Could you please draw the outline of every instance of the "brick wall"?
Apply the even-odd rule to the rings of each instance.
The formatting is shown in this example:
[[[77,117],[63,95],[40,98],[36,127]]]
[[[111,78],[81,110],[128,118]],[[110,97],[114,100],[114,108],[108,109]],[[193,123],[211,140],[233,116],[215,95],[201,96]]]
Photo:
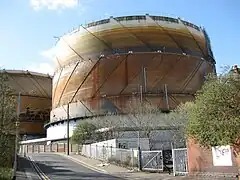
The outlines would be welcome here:
[[[231,167],[217,166],[213,166],[212,150],[210,149],[206,149],[200,146],[195,140],[189,139],[188,142],[187,146],[188,150],[188,161],[189,175],[195,175],[214,176],[227,176],[236,177],[238,170],[235,157],[232,152],[232,158],[233,166]]]

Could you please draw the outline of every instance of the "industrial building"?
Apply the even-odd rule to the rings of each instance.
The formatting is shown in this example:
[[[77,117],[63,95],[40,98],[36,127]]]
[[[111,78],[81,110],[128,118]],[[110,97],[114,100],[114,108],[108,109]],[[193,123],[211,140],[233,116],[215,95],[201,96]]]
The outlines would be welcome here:
[[[19,106],[20,108],[20,112],[19,119],[20,123],[19,132],[21,139],[24,135],[27,139],[34,139],[44,137],[46,136],[46,132],[44,128],[44,123],[49,122],[51,106],[52,86],[52,77],[48,75],[28,71],[16,70],[1,70],[1,72],[6,73],[8,76],[7,84],[12,88],[16,97],[18,105],[16,103],[16,107]]]
[[[211,47],[210,40],[204,28],[178,18],[165,17],[161,16],[154,16],[146,14],[147,15],[114,17],[90,23],[86,25],[82,25],[73,31],[60,37],[54,48],[56,53],[56,70],[53,78],[52,103],[52,107],[50,121],[45,127],[47,130],[47,138],[66,138],[66,121],[69,114],[70,124],[70,137],[77,120],[89,118],[101,115],[112,114],[120,115],[128,113],[128,104],[133,102],[133,99],[138,99],[137,103],[140,101],[147,101],[163,110],[172,110],[182,102],[194,100],[194,95],[201,87],[208,73],[215,73],[215,62]]]

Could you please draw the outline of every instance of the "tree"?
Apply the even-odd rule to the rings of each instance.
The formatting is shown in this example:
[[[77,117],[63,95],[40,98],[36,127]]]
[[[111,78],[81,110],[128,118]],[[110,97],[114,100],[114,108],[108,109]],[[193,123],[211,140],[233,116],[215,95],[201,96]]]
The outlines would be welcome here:
[[[15,132],[16,128],[15,123],[17,118],[16,109],[16,97],[13,90],[8,84],[8,78],[7,74],[3,71],[1,71],[0,74],[0,103],[1,101],[0,108],[0,166],[3,167],[12,167],[14,151],[15,149],[15,140],[14,142],[15,136]]]
[[[235,146],[239,142],[240,130],[240,82],[239,75],[234,74],[230,73],[224,73],[218,76],[214,75],[208,75],[205,83],[200,91],[196,94],[196,101],[190,106],[186,106],[188,121],[186,130],[188,137],[193,138],[199,142],[203,146],[207,147],[225,145],[231,145]]]
[[[71,141],[74,143],[79,144],[83,144],[87,142],[87,141],[91,141],[90,142],[95,140],[97,136],[98,133],[99,135],[101,134],[97,132],[97,128],[94,124],[86,122],[82,122],[84,123],[79,123],[75,129],[74,128],[73,134],[71,138]]]
[[[167,113],[163,113],[160,109],[150,103],[145,101],[141,102],[133,99],[129,104],[126,109],[126,114],[120,114],[116,115],[116,114],[99,117],[93,119],[93,123],[97,122],[96,126],[100,129],[101,128],[105,128],[107,132],[106,133],[105,141],[109,138],[116,138],[127,137],[138,138],[136,137],[143,138],[149,138],[150,147],[153,147],[153,144],[157,141],[161,141],[162,138],[160,136],[164,137],[168,136],[168,143],[170,147],[171,143],[169,142],[183,142],[183,137],[183,133],[178,132],[183,129],[182,124],[177,116],[176,112]]]

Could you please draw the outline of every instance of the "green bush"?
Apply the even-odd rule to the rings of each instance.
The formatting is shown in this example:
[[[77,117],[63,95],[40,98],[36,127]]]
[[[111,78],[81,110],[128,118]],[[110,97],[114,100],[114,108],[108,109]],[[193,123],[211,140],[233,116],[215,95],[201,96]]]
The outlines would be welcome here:
[[[13,176],[13,169],[9,168],[0,168],[0,180],[11,180]]]

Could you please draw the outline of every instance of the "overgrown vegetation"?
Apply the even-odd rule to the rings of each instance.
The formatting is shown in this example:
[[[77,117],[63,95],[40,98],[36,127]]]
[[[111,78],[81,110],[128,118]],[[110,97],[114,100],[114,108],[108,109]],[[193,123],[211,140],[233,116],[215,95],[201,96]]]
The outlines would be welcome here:
[[[188,137],[191,137],[198,141],[202,145],[208,147],[212,146],[227,145],[236,145],[236,143],[239,143],[240,127],[240,80],[239,75],[230,73],[224,73],[218,76],[214,75],[208,75],[207,80],[200,91],[196,94],[196,101],[193,103],[189,103],[183,107],[182,113],[188,120],[186,131]]]
[[[16,113],[16,96],[15,96],[13,91],[9,86],[7,82],[8,82],[8,77],[6,73],[2,72],[0,74],[0,103],[1,101],[0,108],[0,167],[1,175],[7,176],[11,176],[12,175],[11,170],[10,170],[13,166],[15,147],[15,123],[17,118]]]
[[[0,179],[3,180],[11,180],[13,175],[13,171],[12,168],[0,168]]]
[[[75,129],[74,128],[73,134],[71,138],[71,141],[74,143],[78,144],[93,143],[96,138],[100,138],[101,134],[98,132],[97,131],[97,127],[93,124],[86,122],[82,122],[84,123],[79,123]]]

